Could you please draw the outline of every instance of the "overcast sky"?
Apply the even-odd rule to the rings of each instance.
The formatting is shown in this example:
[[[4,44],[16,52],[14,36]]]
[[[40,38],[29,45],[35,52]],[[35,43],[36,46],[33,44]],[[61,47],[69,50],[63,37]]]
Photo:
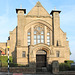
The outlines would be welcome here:
[[[24,7],[26,10],[26,14],[34,7],[37,1],[40,1],[41,3],[48,12],[49,13],[56,7],[57,10],[61,10],[60,17],[60,26],[63,31],[67,33],[67,38],[69,39],[67,39],[69,42],[70,49],[72,54],[70,57],[71,60],[75,60],[75,0],[0,0],[0,42],[6,42],[7,40],[9,35],[9,31],[12,31],[17,25],[17,17],[16,10],[14,9],[19,8],[20,8],[21,5],[23,9]]]

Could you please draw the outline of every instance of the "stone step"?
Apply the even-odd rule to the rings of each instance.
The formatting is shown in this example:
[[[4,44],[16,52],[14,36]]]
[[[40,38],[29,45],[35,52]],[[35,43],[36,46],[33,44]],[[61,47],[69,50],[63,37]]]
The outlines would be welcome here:
[[[42,67],[42,71],[45,72],[47,72],[47,68],[46,67]]]
[[[41,67],[43,68],[37,68],[36,71],[39,72],[48,72],[46,67]]]

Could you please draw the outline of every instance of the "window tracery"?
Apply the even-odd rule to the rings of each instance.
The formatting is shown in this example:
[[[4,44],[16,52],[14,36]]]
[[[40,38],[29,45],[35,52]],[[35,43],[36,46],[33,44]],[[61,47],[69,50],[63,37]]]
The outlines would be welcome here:
[[[35,26],[34,29],[34,44],[43,43],[44,43],[44,26],[40,26],[42,25],[38,26]]]
[[[34,45],[41,43],[45,43],[45,41],[47,41],[47,44],[50,45],[50,30],[47,26],[46,29],[47,27],[47,33],[46,31],[47,35],[45,33],[45,26],[43,25],[36,25],[35,27],[34,25],[33,32],[33,36],[32,34],[33,37],[33,41]],[[27,42],[29,46],[31,43],[31,33],[32,33],[30,28],[27,33]],[[48,40],[45,40],[45,34],[47,39]]]

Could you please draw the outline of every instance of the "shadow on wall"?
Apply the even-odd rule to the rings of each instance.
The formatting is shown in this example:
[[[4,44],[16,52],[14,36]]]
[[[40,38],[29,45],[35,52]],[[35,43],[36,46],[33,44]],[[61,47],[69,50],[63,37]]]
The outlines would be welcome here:
[[[17,55],[17,48],[16,50],[17,42],[17,30],[18,32],[17,27],[16,25],[16,39],[14,51],[12,53],[12,59],[13,57],[12,61],[15,63],[17,63],[17,57],[16,59]]]

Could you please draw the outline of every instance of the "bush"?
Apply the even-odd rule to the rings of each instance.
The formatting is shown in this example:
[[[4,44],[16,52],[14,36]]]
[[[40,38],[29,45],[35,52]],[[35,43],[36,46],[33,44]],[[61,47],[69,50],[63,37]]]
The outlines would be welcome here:
[[[1,64],[2,62],[2,67],[7,67],[8,65],[8,56],[0,56]],[[12,57],[10,55],[9,60],[11,63],[12,61]]]
[[[0,66],[4,67],[8,67],[8,56],[0,56],[0,60],[1,60],[0,64],[2,64]],[[12,58],[12,56],[10,56],[9,59],[9,66],[12,67],[28,67],[30,65],[25,65],[13,63]]]
[[[71,67],[71,71],[75,71],[75,65],[72,65]]]
[[[63,63],[59,64],[59,70],[62,71],[67,71],[71,70],[71,64],[67,63]]]
[[[70,60],[66,60],[63,62],[71,64],[72,63],[74,63],[74,61]]]
[[[9,63],[10,67],[29,67],[29,65],[25,65],[14,63]]]
[[[9,63],[9,66],[12,67],[17,67],[19,65],[15,63]]]

